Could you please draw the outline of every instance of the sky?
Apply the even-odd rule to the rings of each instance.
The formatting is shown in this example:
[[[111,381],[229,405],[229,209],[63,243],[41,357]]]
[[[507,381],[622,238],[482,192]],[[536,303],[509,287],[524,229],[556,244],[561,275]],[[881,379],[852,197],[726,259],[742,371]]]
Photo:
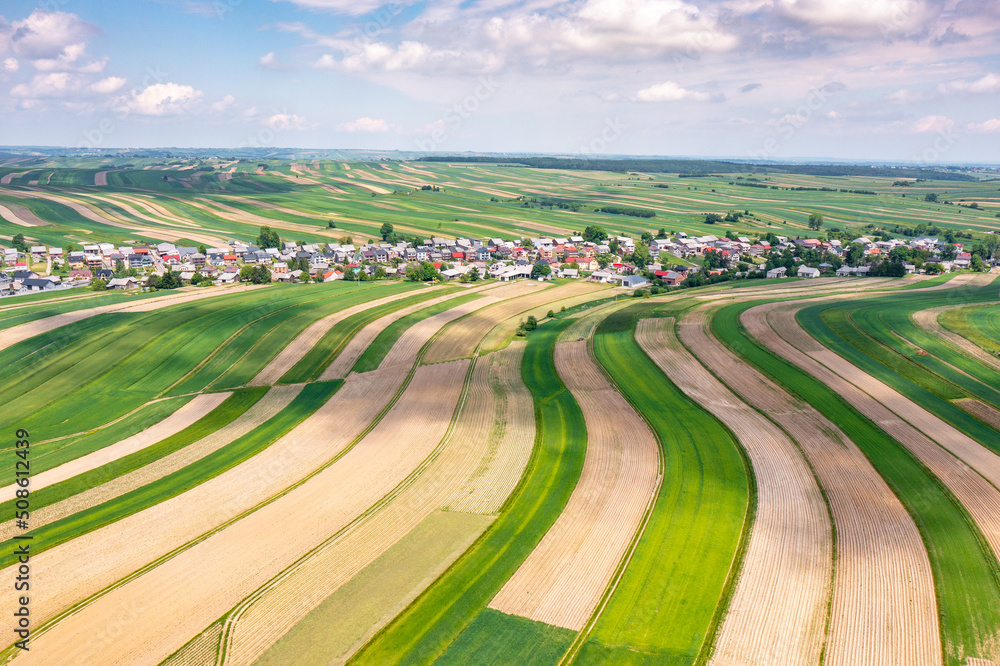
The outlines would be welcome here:
[[[925,163],[1000,162],[1000,1],[979,0],[449,0],[387,4],[372,0],[6,0],[0,6],[0,144],[93,147],[267,147],[552,153],[581,156],[613,154],[729,157],[762,160],[817,158]]]

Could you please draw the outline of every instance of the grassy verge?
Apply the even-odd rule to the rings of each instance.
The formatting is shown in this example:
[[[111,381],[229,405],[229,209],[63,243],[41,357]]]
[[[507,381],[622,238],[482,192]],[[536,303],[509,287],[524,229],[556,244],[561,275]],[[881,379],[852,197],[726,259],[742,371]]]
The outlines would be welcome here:
[[[637,312],[633,308],[612,314],[598,327],[594,342],[595,355],[622,391],[657,433],[663,452],[664,478],[651,518],[618,585],[578,656],[582,663],[636,663],[693,664],[711,641],[729,595],[742,553],[741,542],[749,527],[746,523],[751,507],[752,485],[740,449],[730,432],[715,418],[679,391],[644,353],[633,338]]]
[[[995,559],[963,507],[908,451],[821,382],[755,343],[746,333],[739,321],[740,313],[757,303],[742,303],[721,308],[712,321],[713,333],[726,345],[788,391],[804,400],[837,425],[858,445],[904,505],[914,520],[925,542],[935,578],[944,655],[948,664],[964,664],[965,657],[988,657],[984,643],[1000,633],[1000,573]]]
[[[34,530],[33,551],[38,553],[117,521],[183,493],[221,474],[262,451],[305,419],[329,399],[343,382],[337,381],[310,384],[285,409],[257,428],[195,463],[119,497]],[[0,557],[0,567],[10,565],[15,558],[11,555]],[[14,553],[13,540],[3,543],[5,553]]]
[[[529,336],[522,367],[523,378],[534,398],[537,428],[534,452],[522,482],[490,529],[443,575],[375,637],[349,663],[357,664],[428,663],[440,658],[477,617],[535,547],[565,507],[581,472],[586,450],[586,429],[582,413],[572,396],[559,379],[554,366],[553,352],[558,333],[568,320],[543,325]],[[453,651],[450,658],[461,656]]]

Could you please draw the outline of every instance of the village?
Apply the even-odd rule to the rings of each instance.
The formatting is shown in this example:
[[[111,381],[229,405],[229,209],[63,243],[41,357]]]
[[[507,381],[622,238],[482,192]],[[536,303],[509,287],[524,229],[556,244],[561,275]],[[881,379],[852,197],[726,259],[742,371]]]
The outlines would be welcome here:
[[[0,297],[79,287],[125,291],[186,285],[224,285],[242,281],[287,283],[393,279],[467,281],[571,278],[613,283],[629,290],[694,286],[723,279],[885,275],[898,276],[920,272],[936,273],[968,268],[987,271],[991,267],[957,243],[949,243],[930,236],[910,240],[860,237],[847,242],[835,239],[793,238],[771,234],[754,240],[730,233],[726,238],[709,235],[693,237],[681,231],[671,236],[663,229],[655,236],[647,231],[640,240],[627,236],[609,236],[599,227],[588,227],[583,235],[561,238],[499,239],[431,238],[419,243],[404,241],[355,245],[351,242],[320,244],[283,242],[274,235],[276,247],[263,247],[235,240],[222,247],[178,246],[172,243],[136,246],[116,246],[110,243],[88,244],[79,249],[37,245],[21,250],[1,246]],[[264,226],[261,237],[274,233]]]

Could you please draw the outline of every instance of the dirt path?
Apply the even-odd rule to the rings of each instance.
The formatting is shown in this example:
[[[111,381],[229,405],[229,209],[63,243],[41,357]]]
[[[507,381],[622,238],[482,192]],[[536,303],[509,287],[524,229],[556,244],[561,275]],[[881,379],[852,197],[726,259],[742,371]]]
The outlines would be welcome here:
[[[565,508],[547,534],[491,602],[490,608],[576,631],[581,630],[595,610],[641,525],[661,480],[656,439],[630,405],[613,387],[590,356],[586,341],[557,344],[555,351],[556,370],[579,404],[586,420],[588,436],[587,454],[581,476]]]
[[[735,433],[750,460],[757,485],[756,515],[742,566],[729,608],[717,636],[712,664],[818,664],[823,645],[833,567],[833,535],[828,510],[813,474],[795,443],[781,429],[739,399],[703,367],[674,337],[671,320],[642,320],[637,331],[637,341],[663,371],[688,396],[720,419]]]
[[[768,315],[777,303],[748,309],[741,318],[748,332],[766,346],[826,384],[897,441],[908,449],[936,476],[940,479],[967,509],[995,554],[1000,558],[1000,493],[995,485],[1000,478],[1000,458],[884,384],[867,375],[840,357],[827,350],[808,351],[792,346],[771,324],[782,330],[797,328],[794,313],[786,307],[772,320]]]
[[[795,440],[806,455],[822,487],[833,516],[836,535],[836,558],[833,595],[825,664],[937,664],[941,661],[938,617],[932,569],[920,533],[907,511],[866,457],[846,435],[809,405],[793,398],[707,334],[707,311],[703,307],[687,316],[680,328],[681,337],[697,357],[748,403],[774,420]],[[651,325],[660,320],[644,320]]]
[[[94,184],[96,186],[108,186],[107,177],[108,171],[99,171],[95,173]]]

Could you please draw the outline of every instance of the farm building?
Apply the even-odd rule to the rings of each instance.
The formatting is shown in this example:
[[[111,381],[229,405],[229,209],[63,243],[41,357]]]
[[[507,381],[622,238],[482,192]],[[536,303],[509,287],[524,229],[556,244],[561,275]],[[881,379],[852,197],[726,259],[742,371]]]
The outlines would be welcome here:
[[[107,285],[107,289],[124,290],[132,289],[138,287],[139,283],[138,279],[131,277],[126,277],[124,278],[114,278],[109,281]]]
[[[815,278],[819,277],[820,273],[820,269],[806,266],[799,266],[796,274],[800,277],[811,278]]]
[[[782,278],[786,278],[787,269],[784,267],[777,267],[766,272],[766,277],[769,279]]]

